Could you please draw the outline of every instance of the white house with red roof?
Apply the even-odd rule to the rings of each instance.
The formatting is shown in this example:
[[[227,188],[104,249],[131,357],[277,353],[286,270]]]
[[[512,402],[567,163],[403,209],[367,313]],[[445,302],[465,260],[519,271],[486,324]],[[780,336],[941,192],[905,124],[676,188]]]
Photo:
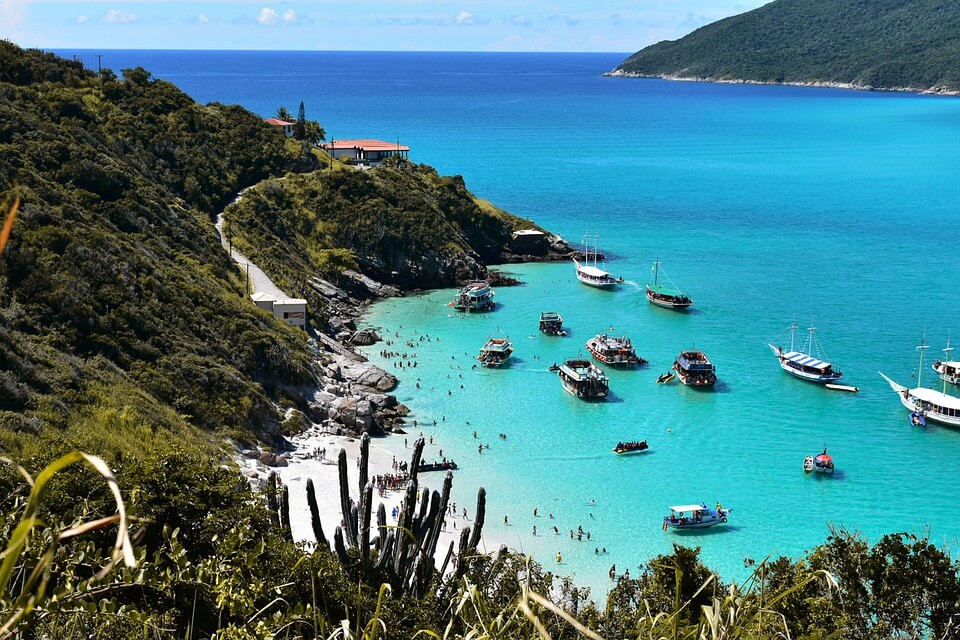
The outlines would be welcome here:
[[[293,137],[295,122],[290,122],[276,118],[275,117],[264,118],[264,122],[269,125],[281,129],[287,137]]]
[[[345,159],[360,165],[376,166],[380,164],[385,158],[397,156],[406,159],[409,153],[409,147],[404,145],[372,139],[346,139],[342,140],[332,140],[321,145],[326,151],[338,159]]]

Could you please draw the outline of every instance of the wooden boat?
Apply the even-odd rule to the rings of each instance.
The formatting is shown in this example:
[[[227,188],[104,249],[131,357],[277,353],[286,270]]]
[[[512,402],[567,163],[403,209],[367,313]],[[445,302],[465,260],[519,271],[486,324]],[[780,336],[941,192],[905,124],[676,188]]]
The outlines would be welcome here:
[[[832,456],[827,454],[826,447],[822,452],[814,457],[813,462],[813,471],[820,473],[831,474],[834,472],[834,464]]]
[[[814,455],[807,455],[804,460],[803,465],[803,469],[805,473],[809,473],[813,471],[815,465],[814,462]]]
[[[654,277],[654,282],[646,284],[646,296],[649,302],[661,307],[673,309],[682,310],[689,308],[693,303],[691,299],[687,295],[677,288],[665,273],[661,270],[659,258],[657,259],[652,269]],[[671,285],[667,286],[661,282],[661,275]]]
[[[646,439],[642,441],[622,442],[618,442],[617,446],[611,450],[619,455],[637,452],[641,452],[649,449]]]
[[[947,382],[943,381],[943,391],[922,387],[923,355],[928,346],[922,340],[917,349],[920,354],[920,364],[918,368],[918,375],[917,386],[912,389],[901,385],[879,372],[898,396],[901,402],[912,414],[916,414],[923,419],[924,424],[929,420],[953,427],[960,427],[960,398],[947,394],[946,389]],[[916,421],[911,417],[911,423]]]
[[[674,363],[673,368],[680,380],[684,385],[696,387],[711,387],[716,383],[717,379],[714,366],[703,352],[692,350],[680,353]]]
[[[834,369],[831,363],[813,356],[815,350],[819,356],[823,351],[815,335],[816,327],[812,326],[808,328],[809,334],[806,349],[798,351],[795,347],[796,332],[798,327],[795,322],[790,325],[791,335],[791,343],[789,352],[780,346],[768,345],[778,359],[782,369],[795,377],[805,380],[820,383],[835,382],[843,377],[843,373]]]
[[[513,352],[513,346],[507,337],[499,338],[489,337],[486,343],[483,345],[477,358],[484,367],[496,368],[502,366],[509,359]]]
[[[593,255],[593,264],[590,266],[590,254],[588,242],[588,235],[584,237],[584,262],[582,265],[578,260],[573,259],[575,266],[577,279],[582,283],[594,287],[606,289],[612,288],[623,282],[623,278],[616,278],[609,273],[598,267],[597,235],[595,238],[595,243]]]
[[[543,312],[540,317],[539,326],[539,330],[546,335],[559,336],[566,336],[567,332],[563,328],[563,318],[557,312]]]
[[[485,282],[476,282],[467,285],[459,290],[457,298],[451,303],[454,308],[469,313],[473,311],[487,311],[493,309],[494,305],[493,298],[495,294],[494,290]]]
[[[709,528],[726,522],[732,509],[726,509],[718,502],[715,508],[711,509],[703,503],[697,504],[670,506],[670,515],[663,518],[663,530],[673,529],[680,530]]]
[[[607,396],[609,389],[609,379],[605,373],[588,360],[582,359],[568,359],[564,363],[557,372],[564,389],[581,399],[601,399]]]
[[[605,334],[599,334],[587,341],[586,348],[595,359],[607,365],[618,367],[631,367],[637,365],[647,364],[647,361],[637,355],[629,338],[625,337],[616,338]]]

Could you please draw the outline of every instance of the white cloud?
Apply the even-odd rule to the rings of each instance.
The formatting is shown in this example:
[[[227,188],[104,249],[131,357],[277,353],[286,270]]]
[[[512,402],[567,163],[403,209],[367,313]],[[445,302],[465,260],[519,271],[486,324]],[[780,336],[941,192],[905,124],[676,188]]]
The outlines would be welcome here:
[[[89,21],[89,17],[85,15],[79,15],[81,16],[77,16],[76,21],[78,23],[83,24]]]
[[[262,8],[257,18],[258,23],[265,26],[272,26],[277,24],[278,20],[278,15],[276,11],[270,8]]]
[[[474,25],[485,24],[485,21],[478,19],[477,17],[466,11],[462,11],[455,17],[455,23],[459,25]]]
[[[209,23],[210,21],[209,17],[204,14],[199,14],[196,20],[200,23]]]
[[[131,23],[137,21],[138,17],[134,14],[125,12],[117,9],[114,9],[107,12],[104,17],[104,20],[109,23]]]
[[[283,20],[285,24],[294,24],[297,19],[297,15],[294,9],[287,9],[283,14]]]
[[[505,19],[504,23],[516,26],[526,27],[530,27],[534,24],[532,20],[524,16],[509,16]]]

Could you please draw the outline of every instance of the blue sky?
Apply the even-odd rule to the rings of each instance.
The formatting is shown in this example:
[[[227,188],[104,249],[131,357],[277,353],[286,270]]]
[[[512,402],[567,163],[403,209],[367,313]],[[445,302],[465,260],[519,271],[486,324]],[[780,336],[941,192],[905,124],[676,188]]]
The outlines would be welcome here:
[[[755,8],[767,0],[648,0],[640,2],[597,0],[327,0],[268,2],[261,0],[211,0],[192,2],[173,0],[116,1],[112,0],[0,0],[0,37],[24,46],[50,48],[257,49],[289,50],[594,51],[631,52],[658,41],[681,36],[706,23]]]

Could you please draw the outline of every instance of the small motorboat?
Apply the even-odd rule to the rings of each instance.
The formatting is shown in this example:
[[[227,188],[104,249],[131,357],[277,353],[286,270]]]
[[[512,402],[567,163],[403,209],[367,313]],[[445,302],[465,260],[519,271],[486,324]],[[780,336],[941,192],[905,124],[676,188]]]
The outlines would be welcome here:
[[[832,456],[827,454],[826,448],[824,448],[823,452],[815,456],[813,470],[820,473],[832,474],[834,471],[834,464]]]
[[[642,441],[622,442],[618,442],[617,446],[611,450],[619,455],[636,452],[641,452],[649,449],[646,439]]]
[[[718,502],[715,508],[711,509],[704,504],[706,503],[685,505],[670,506],[670,515],[663,518],[663,530],[673,529],[680,530],[709,528],[726,522],[731,509],[726,509]]]
[[[914,426],[926,427],[926,420],[924,416],[921,412],[914,411],[909,414],[910,422]]]
[[[809,473],[813,471],[815,465],[814,461],[814,457],[811,455],[807,455],[803,462],[803,469],[805,473]]]

